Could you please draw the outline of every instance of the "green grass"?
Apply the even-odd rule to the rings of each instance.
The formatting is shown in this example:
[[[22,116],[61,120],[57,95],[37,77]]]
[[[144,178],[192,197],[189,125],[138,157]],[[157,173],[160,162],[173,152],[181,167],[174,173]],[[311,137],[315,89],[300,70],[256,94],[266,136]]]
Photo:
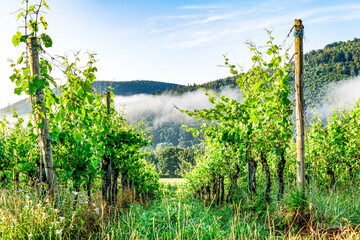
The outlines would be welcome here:
[[[6,239],[315,239],[329,239],[334,236],[343,234],[343,239],[360,239],[359,227],[360,223],[360,202],[358,198],[359,188],[342,189],[336,192],[322,191],[315,189],[307,193],[306,201],[299,200],[299,193],[287,191],[282,203],[275,201],[266,208],[261,201],[251,201],[245,198],[231,204],[216,206],[193,199],[188,196],[180,195],[178,185],[170,185],[177,181],[165,182],[157,199],[152,202],[143,204],[131,204],[129,208],[124,209],[121,204],[110,208],[105,207],[100,196],[100,192],[93,194],[93,202],[89,202],[84,193],[79,193],[78,205],[73,211],[74,193],[65,193],[62,189],[61,206],[55,207],[46,199],[42,199],[36,189],[26,189],[19,191],[9,189],[0,191],[0,239]],[[305,229],[300,230],[296,223],[299,218],[295,218],[298,207],[302,207],[303,215],[308,222]]]
[[[220,208],[213,208],[205,205],[200,202],[192,200],[187,201],[172,199],[166,199],[161,201],[157,201],[148,207],[144,207],[139,205],[133,205],[127,213],[121,217],[118,225],[111,226],[108,231],[110,236],[114,239],[222,239],[226,238],[231,239],[253,239],[266,234],[266,230],[256,227],[255,221],[249,218],[245,218],[239,217],[239,213],[235,213],[233,209],[228,207]]]

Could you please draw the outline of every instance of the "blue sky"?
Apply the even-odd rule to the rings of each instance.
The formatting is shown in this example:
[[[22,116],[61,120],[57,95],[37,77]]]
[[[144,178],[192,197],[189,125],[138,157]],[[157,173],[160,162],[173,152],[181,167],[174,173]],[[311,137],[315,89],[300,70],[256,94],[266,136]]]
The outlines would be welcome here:
[[[228,69],[217,66],[224,62],[222,54],[227,54],[231,62],[239,64],[245,68],[249,67],[250,54],[244,42],[250,39],[259,45],[264,45],[267,39],[265,28],[272,30],[277,43],[282,43],[293,24],[294,19],[302,18],[305,28],[305,51],[322,48],[327,44],[336,41],[345,41],[360,37],[360,1],[311,1],[307,0],[289,1],[272,0],[268,1],[192,1],[138,0],[134,1],[117,0],[48,0],[51,9],[45,16],[49,24],[48,34],[53,38],[54,46],[48,51],[54,55],[62,55],[67,52],[77,50],[96,52],[98,56],[98,79],[124,81],[141,79],[171,82],[183,84],[202,83],[229,75]],[[16,21],[16,14],[9,14],[20,8],[21,0],[2,0],[0,15],[2,37],[0,41],[0,79],[1,83],[0,94],[0,108],[19,99],[13,93],[14,87],[9,79],[11,72],[6,58],[17,58],[20,48],[16,49],[11,45],[11,38],[21,23]],[[55,77],[62,77],[61,73],[55,72]],[[285,43],[291,45],[292,37]]]

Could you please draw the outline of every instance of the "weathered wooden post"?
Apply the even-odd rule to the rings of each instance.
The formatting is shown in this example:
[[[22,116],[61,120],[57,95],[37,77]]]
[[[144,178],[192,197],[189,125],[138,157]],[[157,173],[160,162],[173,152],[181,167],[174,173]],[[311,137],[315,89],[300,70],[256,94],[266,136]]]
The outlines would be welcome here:
[[[113,201],[112,196],[113,196],[112,191],[112,165],[111,158],[108,158],[107,178],[108,180],[108,196],[109,202],[111,205]],[[106,92],[106,97],[107,107],[108,113],[109,127],[111,126],[111,99],[110,92]]]
[[[107,153],[103,156],[102,165],[102,169],[104,172],[103,182],[102,187],[102,194],[103,200],[104,200],[109,203],[107,204],[112,204],[112,191],[111,176],[112,178],[111,169],[112,171],[111,164],[111,159],[106,155]],[[106,92],[106,103],[108,115],[109,125],[110,128],[110,123],[111,105],[111,101],[110,92]]]
[[[45,102],[44,94],[43,89],[37,89],[36,93],[32,97],[33,108],[35,108],[35,118],[36,124],[41,127],[38,129],[40,149],[41,151],[44,163],[46,178],[47,183],[51,192],[58,202],[59,191],[58,189],[55,170],[54,168],[52,151],[47,118]],[[27,40],[27,46],[30,64],[30,73],[32,77],[37,77],[39,80],[41,77],[37,44],[37,37],[29,37]]]
[[[296,180],[297,188],[301,190],[305,195],[305,165],[304,152],[305,148],[304,127],[305,114],[304,99],[304,95],[303,70],[303,31],[304,27],[301,19],[295,19],[295,67],[295,88],[296,110],[296,134],[297,132],[296,141],[297,154],[296,167],[297,167]]]

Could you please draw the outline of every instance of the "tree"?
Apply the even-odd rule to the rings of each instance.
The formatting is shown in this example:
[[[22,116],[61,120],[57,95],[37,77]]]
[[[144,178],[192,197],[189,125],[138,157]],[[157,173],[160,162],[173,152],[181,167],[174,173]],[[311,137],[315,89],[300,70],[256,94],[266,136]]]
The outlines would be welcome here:
[[[182,151],[183,150],[175,147],[168,147],[156,153],[158,160],[158,168],[162,175],[162,176],[173,177],[179,177],[179,173],[178,175],[180,169],[179,164],[180,162],[178,153]]]

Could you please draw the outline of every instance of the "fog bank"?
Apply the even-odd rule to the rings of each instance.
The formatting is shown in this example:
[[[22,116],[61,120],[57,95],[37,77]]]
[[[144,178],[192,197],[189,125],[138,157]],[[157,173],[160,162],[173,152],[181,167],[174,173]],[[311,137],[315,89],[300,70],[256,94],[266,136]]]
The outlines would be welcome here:
[[[198,90],[193,92],[189,92],[179,96],[167,95],[152,95],[142,94],[130,96],[116,96],[114,100],[116,109],[124,109],[125,117],[128,120],[144,120],[146,116],[154,116],[154,127],[158,127],[165,123],[174,122],[180,122],[191,121],[192,119],[175,108],[176,105],[180,109],[189,110],[211,108],[213,105],[209,102],[209,98],[205,94],[204,90]],[[239,88],[235,89],[228,87],[226,87],[221,90],[219,94],[224,95],[237,100],[241,100],[241,94]]]
[[[318,104],[315,108],[310,110],[315,113],[319,113],[319,117],[324,120],[331,116],[333,109],[342,109],[346,108],[351,109],[354,107],[354,102],[360,98],[360,77],[358,77],[348,80],[344,80],[339,82],[330,84],[326,86],[329,90],[327,94],[324,98],[323,104]],[[311,112],[310,115],[314,115]]]

